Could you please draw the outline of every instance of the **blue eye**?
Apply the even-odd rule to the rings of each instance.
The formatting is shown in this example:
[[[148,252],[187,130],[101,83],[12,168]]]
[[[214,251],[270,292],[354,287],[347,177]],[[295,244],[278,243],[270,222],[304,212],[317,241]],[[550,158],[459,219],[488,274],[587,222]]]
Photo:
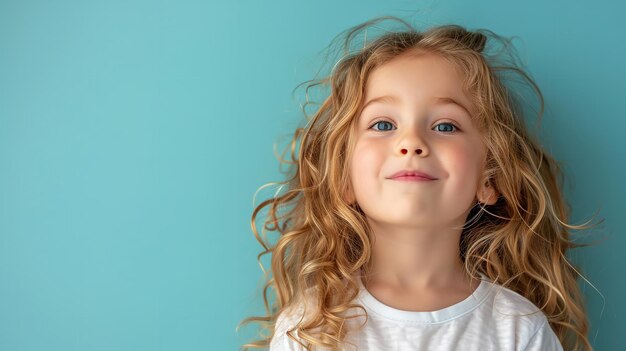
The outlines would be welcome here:
[[[376,122],[369,127],[371,128],[379,124],[384,123],[388,124],[389,125],[393,125],[390,122],[386,121],[380,121]],[[374,129],[377,130],[381,130],[379,129]],[[383,129],[386,130],[390,130],[388,129]]]
[[[433,128],[437,131],[447,133],[452,133],[458,130],[457,126],[451,123],[445,122],[437,125]],[[374,123],[370,126],[370,129],[375,126],[381,124],[385,124],[390,126],[394,126],[391,122],[382,120],[383,121],[378,121]],[[392,129],[375,129],[373,130],[382,131],[387,131]],[[444,128],[439,128],[440,126],[444,126]]]
[[[437,131],[446,132],[452,132],[456,130],[457,128],[454,124],[450,123],[441,123],[435,126],[435,128]],[[437,129],[439,128],[436,128],[441,126],[446,126],[445,130]],[[453,129],[455,130],[450,130]]]

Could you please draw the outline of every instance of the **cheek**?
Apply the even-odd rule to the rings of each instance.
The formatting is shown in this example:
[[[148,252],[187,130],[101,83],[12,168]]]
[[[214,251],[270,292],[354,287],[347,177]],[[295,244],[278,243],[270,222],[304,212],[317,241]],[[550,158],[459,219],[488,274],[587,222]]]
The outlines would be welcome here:
[[[367,181],[375,178],[381,176],[380,173],[384,159],[384,151],[382,145],[378,145],[372,142],[362,141],[358,141],[355,147],[351,164],[351,174],[350,174],[352,182],[357,187],[361,184],[365,184]]]
[[[462,145],[462,146],[451,148],[447,154],[448,156],[447,162],[451,171],[457,179],[459,183],[463,183],[466,187],[469,183],[472,189],[477,183],[480,176],[482,164],[481,162],[482,150],[475,145]]]
[[[464,148],[454,148],[449,154],[451,164],[455,165],[455,167],[464,170],[468,170],[475,167],[475,155],[468,150],[470,149]]]

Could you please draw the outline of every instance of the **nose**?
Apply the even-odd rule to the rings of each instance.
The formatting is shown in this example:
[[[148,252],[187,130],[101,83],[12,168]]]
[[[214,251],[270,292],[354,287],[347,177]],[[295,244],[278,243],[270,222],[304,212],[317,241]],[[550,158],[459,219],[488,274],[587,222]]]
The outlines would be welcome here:
[[[420,128],[416,125],[411,125],[406,128],[405,132],[398,135],[400,138],[396,147],[398,147],[401,155],[413,154],[414,153],[420,156],[425,157],[429,155],[429,148],[426,144],[427,133],[426,135],[416,129]]]
[[[429,153],[429,149],[426,144],[421,141],[417,139],[410,139],[406,138],[400,146],[400,153],[403,155],[415,153],[416,154],[423,157],[427,156]]]
[[[416,150],[415,148],[415,153],[418,155],[422,155],[424,152],[422,148],[417,148]],[[406,148],[402,148],[401,151],[402,154],[407,154],[408,152],[408,150]]]

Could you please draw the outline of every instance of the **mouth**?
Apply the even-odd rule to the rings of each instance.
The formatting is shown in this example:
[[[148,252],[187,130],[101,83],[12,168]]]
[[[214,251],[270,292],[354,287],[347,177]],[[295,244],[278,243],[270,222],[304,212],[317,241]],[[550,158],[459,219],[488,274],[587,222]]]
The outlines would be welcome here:
[[[427,178],[429,177],[405,175],[404,176],[400,176],[389,178],[392,180],[406,182],[424,182],[433,181],[437,179]]]
[[[395,173],[390,177],[388,179],[400,181],[419,182],[436,180],[436,178],[426,173],[416,170],[406,169]]]

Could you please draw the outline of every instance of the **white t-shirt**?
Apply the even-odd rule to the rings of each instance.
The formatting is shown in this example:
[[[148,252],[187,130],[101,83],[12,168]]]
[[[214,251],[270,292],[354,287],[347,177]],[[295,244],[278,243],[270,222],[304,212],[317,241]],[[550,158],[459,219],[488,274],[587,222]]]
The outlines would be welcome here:
[[[483,275],[480,284],[472,294],[461,302],[439,310],[428,312],[416,312],[396,309],[384,304],[371,295],[358,278],[360,292],[355,302],[363,306],[370,317],[364,327],[357,332],[350,332],[352,326],[359,326],[366,320],[362,317],[346,320],[346,326],[349,331],[346,340],[354,344],[344,343],[344,351],[370,351],[429,350],[446,351],[450,350],[477,351],[497,350],[502,351],[542,351],[563,350],[562,346],[549,324],[545,315],[531,301],[511,290],[491,282]],[[273,338],[270,344],[269,351],[296,351],[305,350],[302,346],[287,336],[285,331],[294,327],[302,315],[303,308],[299,307],[296,313],[283,313],[278,317]],[[349,310],[349,315],[364,314],[361,309]]]

